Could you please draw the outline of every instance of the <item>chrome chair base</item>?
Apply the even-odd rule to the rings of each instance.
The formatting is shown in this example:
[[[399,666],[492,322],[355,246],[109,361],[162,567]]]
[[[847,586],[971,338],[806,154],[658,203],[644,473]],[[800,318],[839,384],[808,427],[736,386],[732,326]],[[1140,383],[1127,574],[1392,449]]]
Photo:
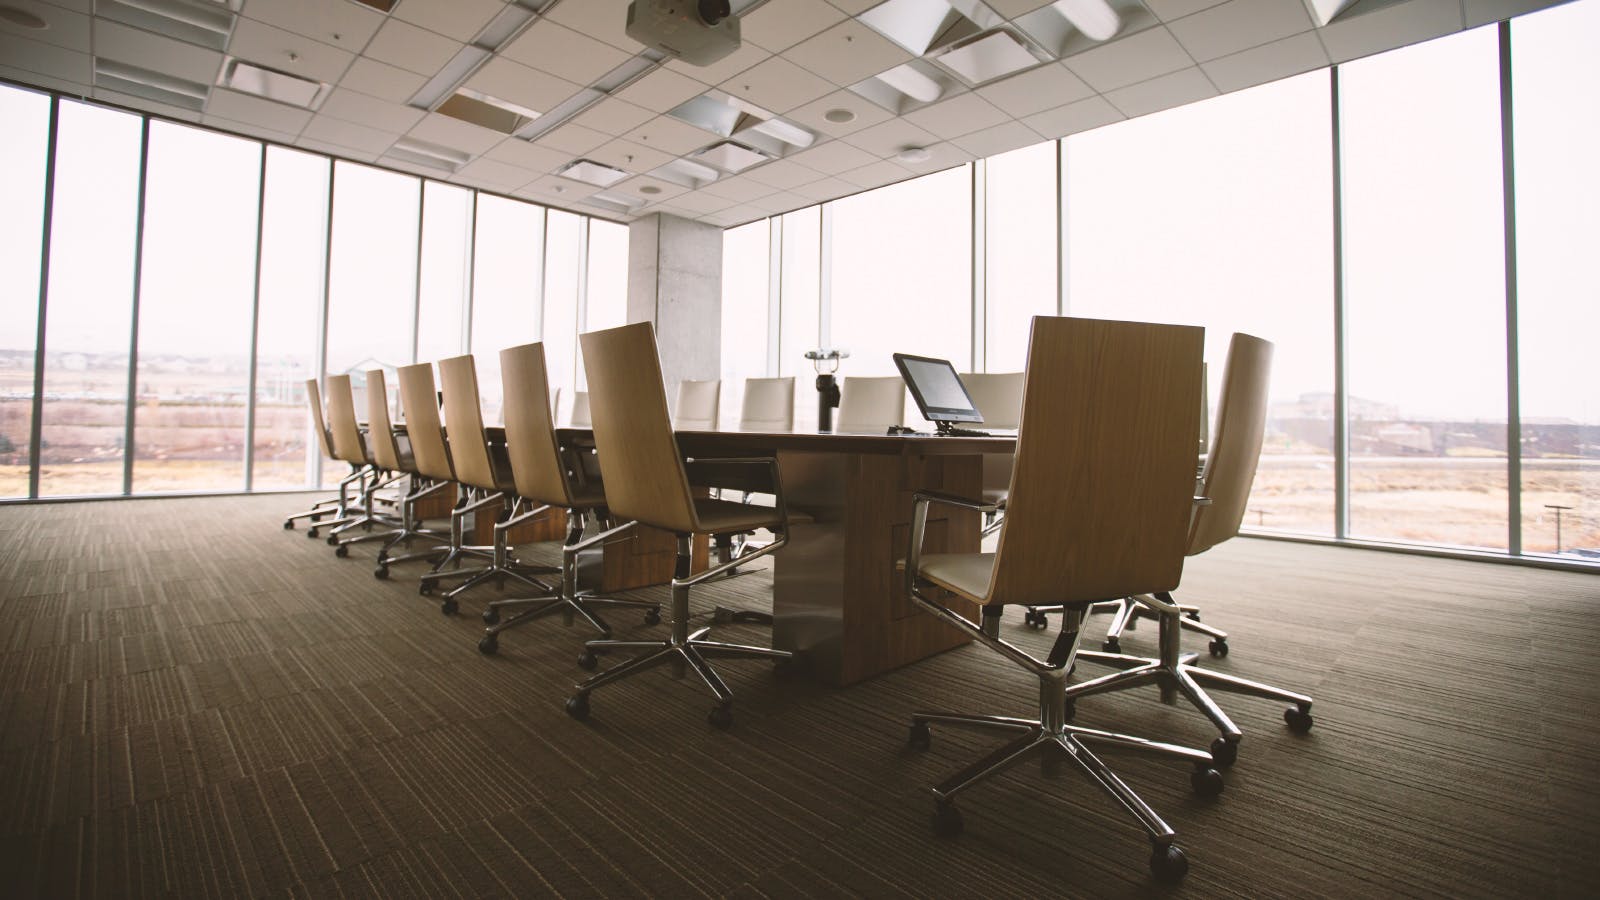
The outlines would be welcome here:
[[[448,546],[431,547],[427,550],[391,556],[390,551],[398,545],[410,547],[414,540],[421,539],[448,545],[450,539],[448,534],[423,527],[415,512],[415,504],[449,486],[449,482],[428,480],[419,475],[412,474],[413,489],[402,498],[400,526],[398,530],[390,533],[377,555],[374,577],[381,579],[388,579],[390,566],[401,563],[422,559],[436,562],[448,552]]]
[[[1113,616],[1102,645],[1102,650],[1107,653],[1121,653],[1120,640],[1124,632],[1135,628],[1141,618],[1157,619],[1158,615],[1131,597],[1092,604],[1090,614],[1109,613]],[[1183,613],[1182,627],[1207,635],[1211,639],[1210,651],[1213,656],[1226,656],[1229,651],[1227,631],[1201,622],[1198,606],[1179,605]],[[1027,607],[1023,621],[1029,626],[1042,630],[1048,629],[1048,613],[1061,612],[1060,607]]]

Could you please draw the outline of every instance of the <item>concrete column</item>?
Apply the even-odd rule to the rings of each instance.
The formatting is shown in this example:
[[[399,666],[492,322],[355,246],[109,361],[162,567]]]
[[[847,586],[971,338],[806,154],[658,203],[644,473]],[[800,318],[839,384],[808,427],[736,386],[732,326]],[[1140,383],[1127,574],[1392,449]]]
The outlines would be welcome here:
[[[669,400],[675,399],[677,383],[684,380],[706,380],[720,378],[720,330],[722,229],[667,214],[657,213],[630,223],[627,321],[648,321],[654,324]]]

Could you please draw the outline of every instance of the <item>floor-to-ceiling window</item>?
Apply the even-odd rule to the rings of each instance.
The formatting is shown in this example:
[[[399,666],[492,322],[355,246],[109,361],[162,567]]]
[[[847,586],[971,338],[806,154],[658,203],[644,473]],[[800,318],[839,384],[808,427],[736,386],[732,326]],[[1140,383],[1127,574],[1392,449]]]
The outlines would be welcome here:
[[[1600,244],[1600,38],[1600,1],[1585,0],[1516,19],[1512,24],[1517,255],[1518,355],[1521,431],[1521,543],[1525,553],[1600,556],[1600,378],[1592,353],[1600,327],[1600,282],[1595,277],[1595,257]]]
[[[37,320],[51,101],[47,95],[0,86],[0,120],[6,121],[7,137],[0,144],[0,497],[26,497],[29,493]]]
[[[820,268],[821,264],[821,206],[812,206],[781,216],[780,335],[777,374],[781,376],[796,376],[796,413],[797,427],[804,423],[814,426],[817,420],[815,412],[814,365],[803,356],[806,352],[818,348],[825,338],[821,330]]]
[[[558,210],[550,210],[547,217],[544,272],[542,341],[544,345],[550,392],[568,394],[574,389],[576,360],[575,347],[578,330],[579,308],[579,293],[584,272],[584,261],[581,254],[584,238],[582,217]]]
[[[764,219],[724,231],[722,259],[721,308],[721,378],[723,382],[721,418],[724,427],[736,427],[740,419],[744,378],[767,376],[768,333],[770,302],[770,222]]]
[[[989,372],[1021,372],[1025,365],[1030,324],[1034,315],[1056,315],[1059,295],[1057,272],[1059,242],[1057,219],[1059,200],[1054,187],[1057,179],[1057,142],[1051,141],[992,157],[984,162],[984,214],[985,356],[982,367]]]
[[[418,296],[416,362],[431,362],[461,354],[465,344],[467,301],[470,288],[474,193],[467,189],[432,181],[424,185],[423,213]]]
[[[474,265],[471,346],[477,370],[484,423],[491,424],[501,421],[501,389],[498,350],[541,339],[544,258],[545,209],[499,197],[481,195],[478,200]]]
[[[627,226],[590,218],[586,254],[587,261],[583,310],[579,330],[585,332],[619,326],[626,323],[629,231]],[[573,348],[576,356],[574,392],[563,392],[557,403],[558,422],[569,422],[576,392],[588,390],[580,343]]]
[[[1507,501],[1505,286],[1497,29],[1490,26],[1349,63],[1340,69],[1350,466],[1349,533],[1352,537],[1501,549],[1507,547]]]
[[[1323,535],[1334,534],[1332,163],[1328,73],[1315,72],[1073,136],[1064,141],[1067,311],[1071,315],[1203,325],[1207,330],[1208,396],[1215,407],[1230,340],[1240,330],[1275,343],[1267,437],[1246,515],[1247,526]]]

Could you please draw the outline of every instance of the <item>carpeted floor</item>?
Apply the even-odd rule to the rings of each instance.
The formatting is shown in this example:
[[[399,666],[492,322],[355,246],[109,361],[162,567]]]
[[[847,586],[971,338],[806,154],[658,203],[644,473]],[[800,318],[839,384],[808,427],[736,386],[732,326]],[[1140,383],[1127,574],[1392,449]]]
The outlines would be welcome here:
[[[326,545],[278,527],[301,497],[265,496],[0,507],[0,892],[8,896],[872,896],[1313,896],[1590,897],[1600,893],[1600,683],[1590,659],[1600,640],[1600,576],[1242,539],[1190,562],[1180,596],[1232,633],[1232,655],[1206,664],[1313,694],[1317,727],[1303,738],[1284,728],[1278,703],[1224,698],[1247,737],[1220,799],[1194,798],[1185,768],[1128,758],[1111,763],[1178,831],[1193,868],[1179,889],[1150,881],[1143,834],[1081,778],[1022,768],[963,796],[966,833],[953,841],[932,836],[929,787],[999,743],[997,736],[937,729],[929,752],[906,749],[907,715],[925,707],[1029,715],[1033,682],[982,647],[969,646],[842,691],[777,677],[765,663],[725,662],[720,669],[738,697],[736,725],[725,733],[708,727],[703,687],[660,670],[595,694],[587,724],[562,712],[585,631],[548,620],[504,635],[498,657],[477,653],[479,594],[453,619],[416,593],[416,566],[375,581],[370,546],[337,560]],[[1198,713],[1158,703],[1153,690],[1082,701],[1078,722],[1204,746],[1213,734]],[[769,575],[760,573],[700,592],[697,604],[760,605]],[[1011,615],[1004,629],[1015,641],[1041,648],[1047,640]],[[616,613],[619,634],[651,634],[635,614]],[[729,625],[728,638],[766,642],[762,628]],[[1126,649],[1151,649],[1149,624],[1123,641]]]

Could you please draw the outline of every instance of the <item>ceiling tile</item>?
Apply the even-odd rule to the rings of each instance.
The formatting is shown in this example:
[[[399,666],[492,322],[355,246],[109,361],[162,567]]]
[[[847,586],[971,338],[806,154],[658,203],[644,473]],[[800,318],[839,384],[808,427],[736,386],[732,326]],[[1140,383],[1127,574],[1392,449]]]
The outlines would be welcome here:
[[[887,161],[881,161],[841,174],[840,178],[863,189],[877,187],[909,178],[913,173],[895,163]]]
[[[616,93],[618,97],[658,113],[664,113],[707,90],[707,85],[690,77],[665,68],[657,68]]]
[[[1037,133],[1048,138],[1055,138],[1100,127],[1127,118],[1101,96],[1096,95],[1052,110],[1026,117],[1022,121]]]
[[[354,3],[323,0],[247,0],[242,10],[243,16],[355,53],[365,46],[385,20],[385,16],[370,8]]]
[[[911,54],[858,21],[847,20],[786,50],[782,56],[839,86],[848,86],[912,59]]]
[[[766,210],[770,214],[779,214],[795,211],[810,206],[815,206],[816,203],[801,195],[785,191],[780,191],[751,202],[747,205]]]
[[[1200,69],[1192,67],[1110,92],[1105,95],[1106,99],[1130,118],[1170,108],[1218,95],[1218,91]]]
[[[535,145],[548,147],[576,156],[580,156],[611,140],[613,136],[573,123],[569,122],[538,138]]]
[[[1314,32],[1307,32],[1206,63],[1201,67],[1221,91],[1228,92],[1329,66],[1329,59],[1322,43]]]
[[[501,56],[583,85],[588,85],[626,60],[629,55],[614,47],[549,20],[539,20],[501,52]]]
[[[1125,38],[1114,41],[1069,57],[1063,63],[1090,86],[1101,93],[1194,65],[1193,60],[1164,27],[1154,27]]]
[[[846,138],[847,142],[881,158],[889,157],[907,147],[927,147],[939,141],[935,135],[902,119],[893,119],[855,133]]]
[[[645,172],[658,168],[673,159],[671,155],[621,139],[615,139],[584,154],[587,158],[633,173]]]
[[[1481,25],[1504,20],[1552,6],[1551,0],[1464,0],[1465,28],[1469,29]]]
[[[989,6],[1001,16],[1012,19],[1048,4],[1052,0],[987,0]]]
[[[793,192],[816,202],[824,202],[857,193],[859,189],[855,185],[838,178],[826,178],[815,182],[795,188]]]
[[[775,52],[781,51],[844,19],[844,12],[822,0],[782,0],[782,2],[768,2],[754,11],[743,16],[740,23],[742,39]]]
[[[868,100],[850,91],[838,91],[789,112],[786,117],[815,131],[835,137],[842,137],[892,118],[892,114]],[[849,122],[837,123],[827,120],[826,113],[837,109],[847,110],[855,114],[855,118]]]
[[[701,217],[700,221],[720,227],[727,228],[751,222],[759,219],[766,218],[767,214],[764,210],[751,206],[741,205]]]
[[[690,188],[647,175],[638,175],[620,182],[607,191],[644,200],[647,205],[655,205],[688,193]],[[642,192],[641,187],[653,188],[655,192]],[[733,204],[723,202],[719,209]]]
[[[223,54],[166,37],[135,29],[104,19],[96,19],[93,31],[94,55],[208,85],[216,81]]]
[[[414,96],[427,80],[423,76],[365,57],[357,57],[339,83],[343,86],[372,96],[398,103],[404,103]]]
[[[672,205],[678,208],[692,213],[696,215],[705,215],[721,211],[737,205],[735,202],[700,191],[692,191],[678,194],[672,198]]]
[[[458,42],[402,21],[391,18],[383,24],[362,54],[430,77],[445,65],[464,44]]]
[[[318,111],[320,116],[327,116],[398,134],[406,132],[422,118],[424,111],[372,97],[341,87],[330,93]]]
[[[878,4],[882,0],[829,0],[830,3],[849,15],[857,15]]]
[[[504,58],[494,57],[483,65],[466,83],[467,87],[541,113],[551,110],[581,89],[579,85],[533,70]]]
[[[445,146],[473,155],[480,154],[504,139],[505,135],[491,130],[467,123],[449,116],[434,113],[426,115],[407,135],[422,141]]]
[[[942,138],[950,139],[994,126],[1010,120],[1008,116],[975,94],[967,93],[931,105],[905,115],[904,119]]]
[[[61,80],[68,83],[86,85],[91,84],[93,75],[92,58],[88,55],[57,46],[17,37],[8,33],[0,33],[0,60],[7,66]],[[39,80],[25,77],[24,81],[35,82]]]
[[[310,138],[302,137],[295,141],[295,146],[331,157],[365,163],[375,163],[378,159],[378,155],[341,146]]]
[[[596,103],[571,120],[576,123],[610,135],[621,135],[641,125],[655,117],[655,112],[614,97],[609,97]]]
[[[392,16],[461,42],[469,42],[497,14],[506,6],[504,0],[406,0],[395,7]]]
[[[542,173],[530,172],[520,167],[489,158],[479,158],[462,167],[457,173],[468,179],[489,185],[499,190],[508,191],[523,186]]]
[[[976,157],[986,157],[1038,143],[1045,139],[1020,122],[1013,121],[955,139],[952,143]]]
[[[1142,0],[1143,4],[1163,22],[1169,22],[1220,4],[1225,0]]]
[[[1406,3],[1377,9],[1369,13],[1335,21],[1319,32],[1333,62],[1339,63],[1428,39],[1459,30],[1463,22],[1462,10],[1458,0],[1412,0]]]
[[[801,185],[820,180],[827,176],[790,160],[778,160],[751,169],[744,173],[742,177],[783,190],[791,190]]]
[[[293,144],[296,137],[294,133],[280,131],[251,123],[235,121],[219,116],[207,114],[201,117],[201,124],[217,129],[246,135],[283,144]]]
[[[722,89],[733,96],[746,100],[777,114],[782,114],[833,90],[833,84],[801,68],[783,57],[772,57],[747,71],[721,84]]]
[[[247,19],[240,19],[228,44],[228,52],[233,56],[320,82],[337,83],[348,69],[354,57],[351,53],[291,32]]]
[[[836,174],[851,170],[876,161],[876,157],[846,142],[834,140],[792,156],[790,159],[817,171],[830,174]]]
[[[101,88],[96,88],[91,91],[91,96],[95,99],[107,103],[144,111],[180,121],[199,123],[202,117],[197,111],[176,107],[141,97]]]
[[[747,70],[772,56],[770,52],[754,44],[746,42],[726,57],[708,66],[696,66],[675,58],[670,59],[665,63],[665,68],[694,79],[710,86],[719,84]]]
[[[1225,3],[1168,24],[1169,31],[1196,61],[1207,61],[1307,31],[1314,27],[1303,0],[1230,0]]]
[[[631,55],[639,52],[644,47],[625,34],[626,14],[629,0],[568,0],[558,4],[547,14],[547,18],[579,32],[621,49]]]
[[[323,115],[316,115],[301,133],[301,137],[323,141],[345,147],[381,155],[398,139],[398,133],[387,132]]]
[[[484,153],[484,157],[523,168],[534,174],[547,173],[572,160],[572,155],[552,148],[539,146],[519,138],[508,137]]]
[[[79,12],[32,0],[7,0],[6,5],[34,14],[44,21],[48,27],[41,29],[29,29],[0,19],[0,32],[43,43],[83,52],[90,51],[91,17]]]
[[[1082,80],[1060,64],[1050,64],[1029,70],[1020,74],[978,89],[974,92],[1013,117],[1022,117],[1084,98],[1095,93]]]
[[[774,193],[775,189],[771,186],[744,176],[735,176],[717,180],[701,188],[702,192],[728,198],[733,202],[745,203]]]
[[[213,89],[205,110],[207,114],[232,120],[251,123],[279,131],[297,135],[306,125],[313,115],[310,111],[267,100],[253,95],[245,94],[219,87]]]
[[[545,175],[525,185],[514,192],[518,196],[537,202],[550,203],[556,202],[569,203],[578,201],[600,191],[597,187],[552,175]]]
[[[660,116],[623,135],[629,140],[673,156],[683,156],[722,140],[721,136],[700,129],[668,116]]]

